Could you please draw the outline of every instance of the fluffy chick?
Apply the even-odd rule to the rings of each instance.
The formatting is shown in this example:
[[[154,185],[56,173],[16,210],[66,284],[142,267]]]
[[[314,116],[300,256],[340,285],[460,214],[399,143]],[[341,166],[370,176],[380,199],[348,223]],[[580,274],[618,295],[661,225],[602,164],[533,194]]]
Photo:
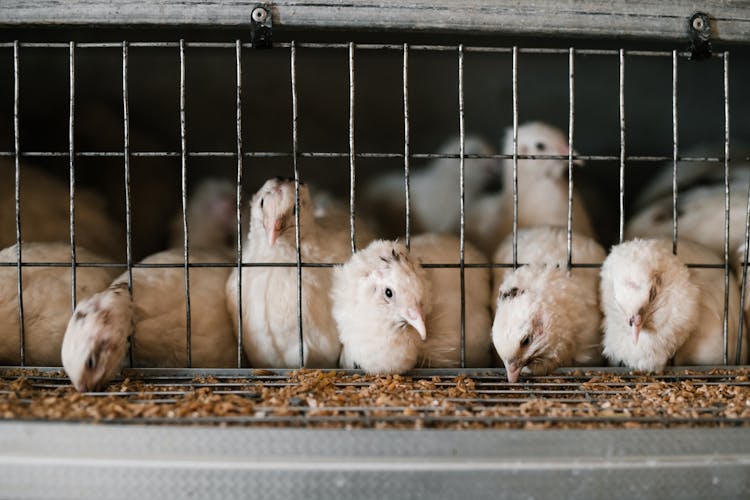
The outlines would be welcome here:
[[[601,270],[600,301],[604,317],[604,355],[614,363],[622,363],[637,370],[659,371],[672,359],[676,365],[710,365],[723,363],[723,334],[724,282],[721,269],[689,268],[686,264],[721,264],[723,260],[702,245],[683,240],[678,243],[678,255],[673,255],[671,239],[635,239],[613,247]],[[728,315],[729,360],[734,360],[739,309],[739,295],[736,279],[731,274]]]
[[[127,272],[120,275],[109,288],[79,303],[67,326],[62,347],[63,366],[77,390],[86,391],[101,388],[115,376],[126,362],[129,339],[133,341],[133,362],[138,367],[185,367],[187,363],[186,309],[184,271],[181,267],[133,268],[133,299],[127,291]],[[191,336],[191,367],[236,367],[237,354],[236,339],[224,299],[224,289],[230,271],[228,267],[199,267],[190,269]],[[234,224],[226,224],[227,209],[212,210],[213,201],[218,201],[219,208],[224,205],[213,186],[209,183],[202,185],[209,196],[197,195],[188,200],[188,225],[191,237],[189,255],[190,263],[233,263],[233,252],[224,246],[235,229]],[[169,264],[181,266],[184,260],[181,238],[178,247],[154,254],[143,260],[144,264]]]
[[[549,225],[554,226],[567,226],[568,202],[568,159],[553,159],[541,160],[526,159],[517,161],[518,201],[518,228]],[[467,210],[466,228],[469,239],[488,255],[492,255],[502,240],[513,230],[513,159],[505,159],[503,163],[503,189],[498,193],[487,195]],[[541,122],[529,122],[518,127],[517,155],[569,155],[568,138],[558,129]],[[578,193],[574,188],[573,197],[573,230],[584,236],[595,237],[588,214]],[[513,130],[508,128],[505,135],[502,151],[507,155],[513,155]],[[573,165],[583,165],[582,161],[576,159]]]
[[[314,215],[316,222],[325,230],[330,233],[334,234],[334,239],[338,240],[343,239],[350,239],[350,214],[349,205],[336,198],[330,193],[326,191],[311,188],[311,197],[315,208]],[[363,248],[375,239],[374,233],[368,222],[358,215],[355,214],[355,230],[356,234],[355,241],[357,249]]]
[[[547,374],[561,366],[594,365],[601,363],[601,316],[598,305],[598,273],[596,269],[578,268],[567,270],[566,229],[554,227],[540,227],[518,231],[518,261],[524,265],[516,269],[498,268],[494,271],[494,300],[496,311],[492,329],[492,340],[498,354],[505,366],[509,382],[516,383],[523,370],[538,375]],[[593,239],[573,233],[572,241],[573,262],[581,263],[601,263],[606,255],[604,249]],[[512,262],[512,237],[508,236],[495,254],[495,262]]]
[[[69,185],[30,165],[22,164],[20,184],[20,211],[23,242],[60,242],[69,241],[70,236],[69,219]],[[99,255],[118,259],[125,257],[125,230],[108,214],[106,200],[94,191],[78,186],[75,195],[75,214],[76,246]],[[14,163],[6,159],[0,159],[0,248],[4,248],[16,243],[15,212],[15,196]]]
[[[702,244],[718,255],[724,255],[725,225],[725,189],[723,184],[710,185],[695,187],[679,194],[677,209],[678,232],[679,238],[693,241]],[[651,204],[633,216],[628,222],[625,229],[625,239],[642,238],[671,238],[673,233],[673,200],[671,194]],[[733,182],[730,186],[730,230],[729,243],[730,251],[734,252],[743,243],[747,200],[747,183]]]
[[[72,314],[71,295],[71,267],[24,267],[22,272],[25,346],[25,364],[33,366],[61,366],[60,350],[64,329]],[[18,315],[17,272],[16,267],[0,267],[0,365],[20,365],[20,328]],[[110,268],[98,267],[76,267],[76,297],[79,302],[108,286],[116,272]],[[51,262],[70,263],[70,246],[65,243],[24,243],[22,247],[22,262]],[[76,259],[81,262],[104,262],[109,260],[78,246]],[[0,262],[17,262],[16,245],[0,250]]]
[[[236,240],[236,202],[237,198],[235,184],[228,180],[219,178],[208,178],[201,181],[189,195],[186,210],[186,215],[188,222],[189,243],[191,248],[214,248],[231,246]],[[178,213],[173,219],[170,228],[169,248],[178,248],[184,245],[182,213]]]
[[[458,240],[450,236],[426,234],[412,239],[410,253],[401,242],[379,240],[353,255],[347,263],[336,269],[332,291],[334,315],[342,344],[341,366],[347,368],[359,367],[370,374],[401,373],[418,366],[439,367],[460,367],[460,277],[458,269],[423,268],[420,263],[450,263],[458,260]],[[489,274],[487,269],[465,269],[466,366],[489,366]],[[465,250],[466,263],[480,262],[483,256],[469,244]]]
[[[290,368],[299,366],[299,354],[297,308],[297,267],[269,267],[246,267],[241,272],[242,288],[242,333],[245,352],[252,367]],[[250,229],[243,250],[242,261],[248,263],[296,263],[295,220],[295,187],[294,180],[275,178],[267,181],[252,198]],[[311,367],[336,367],[340,348],[331,312],[329,293],[333,271],[329,268],[303,267],[301,272],[302,280],[302,321],[304,350],[304,365]],[[351,252],[347,232],[332,232],[321,226],[314,218],[314,209],[307,186],[301,183],[299,191],[300,204],[299,219],[301,257],[303,262],[326,263],[344,262]],[[226,284],[226,300],[234,325],[238,324],[237,289],[238,277],[235,269]]]
[[[106,290],[80,302],[68,325],[62,347],[62,363],[77,390],[86,391],[102,387],[117,373],[124,362],[129,338],[132,332],[134,365],[141,367],[187,367],[186,305],[184,289],[184,271],[179,268],[134,268],[133,273],[133,301],[127,291],[127,275],[123,274]],[[191,268],[190,273],[191,327],[191,367],[236,367],[237,345],[222,293],[229,273],[229,268]],[[219,250],[191,249],[190,261],[194,263],[230,262],[230,255]],[[146,264],[180,264],[182,260],[182,249],[171,249],[148,257],[142,261]]]
[[[424,232],[447,233],[458,233],[460,218],[459,209],[460,203],[459,198],[460,158],[441,158],[434,160],[422,169],[413,169],[410,174],[410,230],[415,234]],[[402,173],[393,173],[374,180],[366,189],[364,199],[370,212],[378,215],[384,233],[395,237],[404,233],[405,207],[404,178]],[[478,200],[481,192],[499,181],[501,168],[497,159],[479,159],[473,158],[464,160],[465,207],[469,207]],[[465,137],[464,150],[466,155],[488,155],[495,154],[495,150],[480,137],[470,135]],[[440,147],[440,154],[458,154],[460,150],[460,143],[458,139],[451,139]]]

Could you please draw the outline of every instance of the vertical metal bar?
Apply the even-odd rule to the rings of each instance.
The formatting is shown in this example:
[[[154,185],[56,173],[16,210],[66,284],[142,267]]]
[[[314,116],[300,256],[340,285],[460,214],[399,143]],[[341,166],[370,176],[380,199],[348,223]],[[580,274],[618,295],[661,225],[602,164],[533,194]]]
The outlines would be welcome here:
[[[406,217],[405,226],[405,246],[410,250],[410,234],[411,230],[410,225],[410,176],[409,172],[410,152],[409,111],[408,100],[408,63],[409,49],[408,44],[403,44],[403,51],[402,75],[403,81],[403,106],[404,128],[404,172],[405,204]]]
[[[14,42],[14,139],[15,187],[15,215],[17,266],[17,291],[19,324],[20,344],[20,365],[25,367],[25,331],[23,297],[22,274],[22,244],[20,190],[20,155],[19,100],[20,96],[19,87],[20,60],[19,49],[20,51],[19,43],[16,39]]]
[[[464,100],[464,47],[461,43],[458,48],[458,90],[460,149],[459,176],[460,202],[460,250],[459,252],[461,305],[460,314],[460,364],[461,368],[466,368],[466,324],[465,271],[464,265],[465,261],[465,159],[465,123]]]
[[[242,189],[243,157],[241,99],[242,91],[242,69],[241,60],[242,48],[241,39],[236,40],[236,130],[237,140],[236,209],[237,225],[236,229],[237,245],[237,315],[238,319],[237,330],[237,367],[242,368],[243,342],[243,325],[242,288],[242,247],[243,243],[242,226]]]
[[[75,175],[74,160],[75,156],[74,141],[74,115],[75,93],[75,42],[70,41],[69,44],[69,125],[68,129],[69,141],[69,219],[70,241],[71,263],[71,311],[75,311],[76,301],[76,249],[75,226]]]
[[[569,107],[568,140],[568,207],[567,230],[567,270],[572,270],[572,233],[573,191],[573,148],[574,126],[574,49],[570,46],[568,59],[569,71]]]
[[[129,128],[129,106],[128,83],[128,66],[129,50],[127,41],[122,41],[122,92],[123,106],[124,128],[123,146],[124,150],[124,176],[126,213],[125,211],[126,225],[126,255],[128,291],[132,299],[133,295],[132,256],[132,225],[131,202],[130,159]],[[134,364],[133,349],[135,332],[132,331],[129,345],[129,364],[132,368]]]
[[[181,192],[182,204],[184,268],[186,311],[186,352],[187,368],[192,367],[191,352],[191,314],[190,291],[189,260],[189,238],[187,216],[187,156],[186,133],[186,108],[185,75],[185,41],[181,38],[179,47],[180,49],[180,127],[181,149]]]
[[[620,173],[619,196],[619,242],[622,243],[624,238],[625,200],[625,95],[624,91],[625,83],[625,53],[623,49],[619,49],[619,107],[620,129]]]
[[[302,267],[300,239],[299,212],[299,184],[298,151],[298,99],[296,83],[296,43],[292,41],[290,47],[290,61],[292,104],[292,140],[293,156],[292,154],[295,186],[295,229],[297,293],[297,310],[298,330],[299,352],[299,363],[300,367],[304,367],[304,344],[302,314]]]
[[[725,188],[725,217],[724,266],[724,278],[725,282],[724,299],[723,334],[723,340],[724,350],[723,361],[725,365],[728,364],[728,316],[729,294],[729,275],[730,271],[729,264],[730,199],[729,179],[730,145],[730,135],[729,94],[729,51],[723,52],[724,65],[723,69],[724,83],[724,166]]]
[[[677,101],[678,57],[677,50],[672,50],[672,114],[673,136],[673,177],[672,181],[673,195],[673,254],[677,255],[678,225],[678,186],[677,182],[678,166],[678,122]]]
[[[356,251],[355,214],[355,152],[354,129],[354,121],[355,87],[354,52],[355,48],[353,42],[349,42],[349,153],[350,175],[350,227],[351,249],[353,255]]]
[[[512,253],[513,267],[515,270],[518,266],[517,244],[518,236],[518,93],[517,70],[517,65],[518,47],[513,45],[512,52],[512,87],[513,109],[513,209],[512,240]]]

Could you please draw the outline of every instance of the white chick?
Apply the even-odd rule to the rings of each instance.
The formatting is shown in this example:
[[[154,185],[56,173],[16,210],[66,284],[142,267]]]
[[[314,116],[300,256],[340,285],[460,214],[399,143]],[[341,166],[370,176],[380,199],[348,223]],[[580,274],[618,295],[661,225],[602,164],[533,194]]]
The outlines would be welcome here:
[[[340,365],[346,368],[360,368],[371,374],[401,373],[416,367],[460,367],[461,297],[459,269],[423,268],[420,263],[446,264],[458,262],[459,241],[451,236],[427,234],[412,238],[410,253],[401,242],[379,240],[353,255],[347,263],[336,269],[332,291],[334,315],[343,347]],[[466,367],[490,366],[489,343],[489,273],[487,269],[471,268],[465,270]],[[485,259],[477,250],[467,244],[465,251],[465,263],[477,263]]]
[[[750,276],[747,275],[745,287],[745,299],[742,305],[743,309],[743,315],[744,321],[742,327],[743,334],[742,337],[742,345],[740,358],[738,364],[747,364],[750,360],[750,346],[747,345],[750,335],[749,331],[750,325],[750,293]],[[744,242],[734,253],[734,260],[733,265],[738,281],[738,286],[741,286],[743,273],[748,268],[743,268],[743,263],[745,248]],[[728,361],[735,362],[735,358],[729,358]]]
[[[523,265],[515,270],[508,268],[495,268],[493,286],[496,311],[492,329],[493,344],[506,369],[508,382],[516,383],[522,371],[540,375],[548,374],[560,366],[595,365],[601,363],[601,316],[598,305],[598,269],[574,268],[567,270],[567,230],[559,227],[539,227],[518,231],[518,261]],[[604,260],[607,252],[593,239],[572,233],[572,255],[574,263],[598,264]],[[508,236],[495,254],[495,262],[512,264],[512,237]]]
[[[677,216],[679,238],[693,241],[702,244],[718,255],[724,255],[725,233],[725,197],[724,184],[695,187],[678,195]],[[628,222],[625,229],[625,238],[673,238],[673,200],[671,195],[655,202],[633,216]],[[747,206],[747,183],[731,183],[730,188],[730,224],[729,247],[732,253],[744,242],[745,219]]]
[[[722,260],[710,250],[698,244],[682,240],[678,242],[678,255],[672,254],[672,241],[667,239],[635,239],[613,247],[601,270],[600,302],[604,316],[604,355],[614,363],[622,363],[631,368],[652,371],[662,370],[671,359],[675,365],[711,365],[723,363],[723,332],[724,290],[723,269],[688,268],[686,264],[721,264]],[[734,360],[739,309],[739,295],[736,279],[730,274],[728,313],[729,360]]]
[[[62,348],[62,363],[77,390],[88,391],[101,388],[115,376],[126,363],[129,339],[132,343],[134,365],[141,367],[187,367],[187,324],[182,241],[179,247],[156,253],[143,260],[143,264],[171,264],[177,267],[133,268],[132,273],[133,297],[127,291],[127,272],[120,275],[109,288],[79,303],[65,333]],[[237,343],[224,298],[224,288],[231,269],[227,267],[192,267],[190,271],[191,340],[191,367],[234,367],[237,362]],[[190,233],[189,263],[234,263],[234,253],[225,246],[235,228],[233,224],[226,224],[226,210],[210,210],[211,201],[201,195],[188,200],[188,225]]]
[[[679,192],[687,191],[698,185],[724,184],[724,174],[723,161],[718,162],[696,161],[678,161],[677,185]],[[658,167],[656,174],[638,192],[632,205],[639,211],[663,198],[671,198],[673,187],[673,161],[668,161]],[[730,184],[738,183],[746,187],[750,176],[750,164],[739,159],[746,157],[750,150],[747,145],[737,140],[732,141],[733,160],[729,174]],[[680,151],[680,156],[692,157],[723,156],[723,143],[704,143]]]
[[[446,233],[458,233],[460,223],[459,172],[460,158],[441,158],[432,160],[425,168],[410,170],[410,229],[413,234],[425,232]],[[374,180],[366,189],[364,199],[371,212],[378,216],[386,233],[395,235],[402,234],[405,218],[405,189],[403,173],[393,173]],[[495,159],[473,159],[464,159],[464,174],[465,206],[466,210],[476,201],[483,190],[499,181],[500,173],[499,161]],[[465,155],[488,155],[495,154],[493,148],[478,136],[465,136],[464,149]],[[443,154],[458,154],[460,150],[460,140],[452,139],[442,145],[439,152]]]
[[[61,366],[60,348],[65,327],[72,314],[70,254],[70,245],[63,243],[23,243],[22,248],[22,259],[24,263],[37,262],[52,262],[67,263],[69,267],[24,267],[22,271],[25,348],[25,364],[33,366]],[[20,365],[20,328],[18,315],[17,272],[16,267],[0,267],[0,365]],[[76,267],[76,298],[79,303],[95,293],[107,287],[116,273],[112,268],[100,267]],[[86,263],[105,262],[105,258],[78,246],[77,251],[77,261]],[[0,250],[0,263],[17,262],[16,245]]]
[[[198,185],[188,196],[186,215],[188,222],[189,243],[191,248],[206,248],[229,247],[236,241],[236,202],[237,198],[235,184],[228,180],[217,178],[208,178],[201,181]],[[177,248],[183,246],[183,219],[181,213],[173,218],[170,229],[170,248]]]
[[[106,290],[80,302],[68,325],[62,347],[62,364],[78,391],[87,391],[102,387],[118,372],[124,361],[130,335],[133,331],[133,356],[135,367],[187,367],[186,305],[184,289],[184,270],[179,268],[133,268],[133,297],[132,304],[127,289],[127,275],[123,274]],[[222,293],[229,273],[229,267],[190,269],[191,337],[191,367],[236,367],[237,345]],[[229,263],[227,253],[217,250],[191,249],[190,261],[194,263]],[[182,249],[171,249],[148,257],[141,262],[147,264],[180,264],[182,260]]]
[[[69,213],[69,185],[40,170],[26,164],[21,164],[20,197],[20,210],[22,234],[23,241],[36,242],[63,242],[70,240]],[[106,202],[98,193],[82,187],[76,187],[75,196],[75,219],[76,245],[102,256],[113,258],[125,258],[125,232],[121,225],[113,220],[107,213]],[[0,158],[0,249],[16,243],[14,162]]]
[[[538,160],[526,159],[517,161],[518,203],[518,228],[541,226],[567,226],[568,206],[568,159],[558,159]],[[503,188],[501,192],[483,197],[468,211],[466,228],[469,239],[488,255],[492,254],[503,239],[513,231],[513,159],[506,159],[503,163]],[[540,122],[529,122],[518,127],[518,138],[517,149],[518,155],[569,155],[568,139],[559,129]],[[573,197],[573,230],[584,236],[595,237],[590,220],[578,192],[574,188]],[[503,146],[503,154],[513,155],[513,130],[507,129]],[[582,161],[576,159],[573,165],[582,165]]]
[[[241,274],[242,284],[242,324],[243,346],[252,367],[290,368],[300,366],[297,312],[297,267],[244,267]],[[275,178],[267,181],[252,198],[250,228],[242,255],[242,263],[296,263],[295,220],[295,189],[294,180]],[[301,271],[302,283],[302,316],[304,365],[310,367],[336,367],[340,348],[331,312],[329,292],[333,269],[320,267],[303,267]],[[331,232],[320,226],[314,217],[314,210],[307,185],[301,184],[299,188],[300,210],[299,215],[301,261],[311,263],[330,263],[343,262],[351,254],[348,231]],[[237,289],[238,277],[235,269],[226,284],[226,301],[234,325],[238,325]]]
[[[335,233],[335,239],[351,239],[350,232],[350,214],[349,205],[342,202],[326,191],[319,190],[315,190],[311,187],[311,195],[315,209],[314,214],[315,219],[318,224],[327,231]],[[355,214],[355,241],[357,249],[363,248],[375,239],[374,232],[366,221],[361,217]]]

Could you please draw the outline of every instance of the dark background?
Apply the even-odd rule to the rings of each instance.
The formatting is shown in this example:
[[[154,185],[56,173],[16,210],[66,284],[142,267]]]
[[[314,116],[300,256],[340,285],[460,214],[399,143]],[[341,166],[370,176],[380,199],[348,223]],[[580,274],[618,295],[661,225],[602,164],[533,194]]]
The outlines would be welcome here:
[[[348,152],[348,54],[346,49],[297,49],[298,127],[300,152]],[[179,49],[131,47],[129,58],[129,95],[131,151],[180,151],[179,92]],[[187,143],[189,151],[236,151],[235,49],[187,48],[186,55]],[[20,142],[22,151],[68,151],[69,89],[68,49],[20,49]],[[243,50],[243,140],[245,151],[291,151],[290,50],[279,48],[263,51]],[[80,151],[123,151],[121,48],[76,49],[75,150]],[[397,50],[357,50],[355,140],[357,152],[403,153],[402,52]],[[436,152],[445,139],[458,135],[458,70],[456,53],[411,51],[409,72],[411,152]],[[628,155],[672,155],[672,58],[627,56],[626,61],[626,150]],[[575,60],[575,148],[583,155],[619,155],[618,56],[578,56]],[[678,109],[680,150],[718,157],[723,156],[723,60],[693,61],[679,59]],[[163,222],[180,208],[180,158],[131,158],[135,257],[139,258],[163,246]],[[512,123],[511,54],[465,54],[465,112],[467,132],[481,134],[498,147],[504,129]],[[518,65],[519,121],[543,120],[568,130],[568,55],[519,54]],[[687,42],[671,44],[592,39],[577,40],[418,35],[403,33],[275,32],[275,40],[423,43],[534,47],[617,48],[658,50],[687,49]],[[6,29],[0,32],[0,41],[179,41],[250,41],[246,30],[34,30]],[[612,243],[617,231],[619,166],[617,162],[590,162],[575,174],[604,243]],[[729,50],[732,157],[736,163],[747,154],[739,145],[750,133],[745,110],[750,108],[750,52],[745,46],[714,47]],[[76,183],[92,186],[106,195],[111,213],[124,219],[123,158],[76,158]],[[349,159],[301,159],[301,177],[348,200]],[[0,48],[0,151],[13,151],[13,49]],[[250,195],[270,175],[292,176],[292,158],[260,159],[245,159],[243,190]],[[235,158],[189,158],[188,185],[206,176],[236,177]],[[403,159],[357,159],[357,189],[385,170],[403,169]],[[631,162],[626,169],[626,211],[638,189],[662,164]],[[26,159],[67,181],[68,159],[60,157]],[[422,160],[411,160],[414,169],[426,163]]]

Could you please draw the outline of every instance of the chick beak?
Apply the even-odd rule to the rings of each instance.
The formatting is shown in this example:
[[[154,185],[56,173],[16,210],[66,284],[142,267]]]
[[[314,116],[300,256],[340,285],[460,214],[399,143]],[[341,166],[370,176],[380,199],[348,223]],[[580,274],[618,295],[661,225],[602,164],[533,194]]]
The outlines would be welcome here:
[[[407,323],[411,325],[419,334],[420,338],[424,341],[426,340],[426,329],[424,321],[424,316],[421,307],[417,306],[413,306],[408,308],[403,316]]]
[[[77,391],[81,393],[90,392],[91,390],[88,383],[84,380],[80,380],[73,383],[73,384],[76,390]]]
[[[505,365],[507,378],[509,383],[517,383],[520,375],[521,369],[517,362],[504,362]]]
[[[267,224],[266,226],[267,230],[267,234],[269,246],[274,246],[275,242],[277,239],[283,227],[283,219],[279,218],[274,221],[274,224]]]
[[[642,318],[641,314],[636,314],[629,319],[629,324],[631,328],[631,332],[633,339],[633,343],[637,344],[639,339],[639,335],[641,331],[642,323]]]

